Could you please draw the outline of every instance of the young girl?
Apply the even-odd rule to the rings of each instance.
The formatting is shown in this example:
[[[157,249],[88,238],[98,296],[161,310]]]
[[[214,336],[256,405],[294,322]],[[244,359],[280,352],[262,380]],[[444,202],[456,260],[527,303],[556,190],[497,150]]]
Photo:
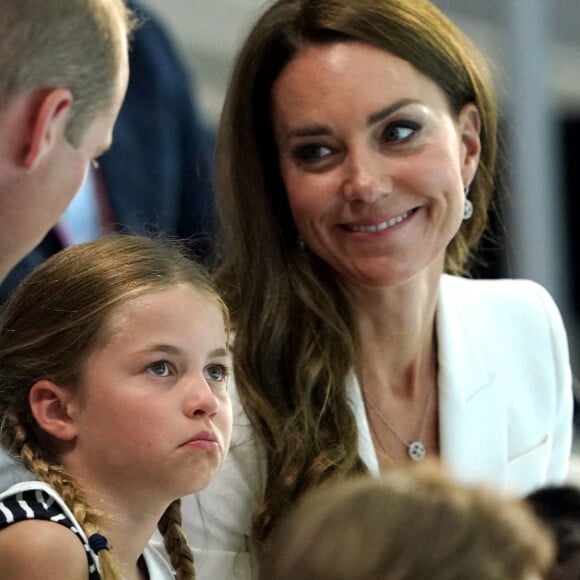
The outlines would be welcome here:
[[[181,529],[180,497],[206,487],[222,463],[228,449],[231,427],[231,410],[227,387],[229,367],[226,310],[203,271],[178,250],[160,241],[133,236],[117,236],[67,248],[40,266],[17,289],[0,317],[0,390],[1,444],[30,471],[29,481],[18,483],[0,493],[0,577],[5,580],[58,578],[62,580],[194,578],[193,559]],[[157,525],[162,535],[175,573],[149,541]]]

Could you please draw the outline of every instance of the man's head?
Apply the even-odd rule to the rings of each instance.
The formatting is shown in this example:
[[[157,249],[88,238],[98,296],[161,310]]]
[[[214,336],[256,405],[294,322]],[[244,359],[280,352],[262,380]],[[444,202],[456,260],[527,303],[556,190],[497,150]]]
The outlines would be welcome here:
[[[102,154],[110,145],[113,125],[124,97],[128,79],[127,41],[133,22],[123,0],[0,0],[0,151],[0,281],[13,265],[36,245],[57,221],[82,183],[90,160]]]

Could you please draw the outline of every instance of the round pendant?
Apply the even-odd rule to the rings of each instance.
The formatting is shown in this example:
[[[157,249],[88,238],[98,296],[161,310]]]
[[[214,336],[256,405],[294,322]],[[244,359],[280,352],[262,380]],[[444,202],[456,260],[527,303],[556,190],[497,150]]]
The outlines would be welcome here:
[[[408,447],[408,453],[410,458],[415,461],[420,461],[425,457],[426,453],[425,447],[420,441],[415,441],[410,443]]]

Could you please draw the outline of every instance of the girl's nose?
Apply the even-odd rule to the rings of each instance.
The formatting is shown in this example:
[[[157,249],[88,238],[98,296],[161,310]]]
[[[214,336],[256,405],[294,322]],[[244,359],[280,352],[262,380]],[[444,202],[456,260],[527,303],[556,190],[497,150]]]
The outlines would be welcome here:
[[[220,404],[219,399],[208,383],[203,375],[195,378],[188,387],[188,392],[185,403],[185,412],[187,416],[196,417],[202,417],[207,415],[212,416],[218,412]]]

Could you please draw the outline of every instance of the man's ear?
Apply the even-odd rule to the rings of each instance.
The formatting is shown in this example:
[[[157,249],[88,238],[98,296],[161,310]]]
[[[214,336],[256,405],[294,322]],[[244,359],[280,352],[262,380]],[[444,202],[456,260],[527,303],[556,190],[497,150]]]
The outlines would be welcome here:
[[[458,125],[461,138],[461,172],[465,188],[471,183],[475,175],[479,162],[481,151],[481,143],[480,139],[481,127],[481,120],[479,112],[475,104],[468,103],[464,105],[459,114]]]
[[[64,138],[64,134],[73,99],[71,92],[67,89],[61,88],[54,88],[44,93],[37,105],[31,121],[30,139],[26,152],[24,162],[26,168],[31,169],[50,151],[59,138]]]
[[[39,426],[47,433],[62,441],[70,441],[74,439],[77,433],[75,417],[75,396],[70,391],[48,380],[40,380],[34,384],[29,393],[29,402],[32,413]]]

